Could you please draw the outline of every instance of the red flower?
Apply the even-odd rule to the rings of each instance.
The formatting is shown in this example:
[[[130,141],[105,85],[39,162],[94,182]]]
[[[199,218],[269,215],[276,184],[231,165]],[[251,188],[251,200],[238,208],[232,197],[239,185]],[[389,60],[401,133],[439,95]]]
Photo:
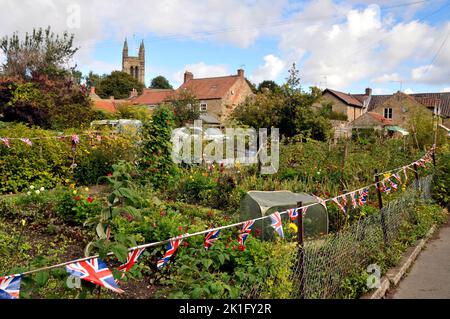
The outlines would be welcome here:
[[[74,198],[74,200],[79,201],[82,199],[80,198],[82,197],[78,196]]]
[[[179,226],[178,229],[181,233],[183,231],[183,227],[181,226]]]
[[[107,175],[108,177],[112,177],[114,175],[112,173],[108,173]]]
[[[94,200],[94,198],[90,196],[90,197],[87,198],[87,202],[90,203],[92,203]]]
[[[188,242],[184,241],[186,242],[183,242],[183,245],[184,247],[188,247],[189,246]]]
[[[167,215],[165,211],[161,211],[160,214],[161,217],[163,217]]]
[[[256,236],[259,236],[261,233],[261,229],[257,228],[255,230]]]
[[[240,250],[238,251],[245,251],[245,246],[244,245],[240,245],[238,249]]]

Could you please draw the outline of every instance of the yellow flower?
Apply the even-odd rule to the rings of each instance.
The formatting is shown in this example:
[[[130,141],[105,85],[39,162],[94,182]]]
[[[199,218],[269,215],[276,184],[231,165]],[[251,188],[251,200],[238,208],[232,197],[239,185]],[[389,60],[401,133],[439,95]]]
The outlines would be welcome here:
[[[296,224],[292,223],[289,224],[289,229],[296,233],[298,232],[298,228]]]
[[[74,190],[73,193],[75,195],[77,195],[77,190]]]
[[[66,184],[69,184],[70,182],[69,178],[68,180],[67,178],[65,181]]]
[[[26,224],[26,220],[22,219],[21,222],[22,226],[24,227]]]
[[[89,188],[87,186],[84,190],[87,192],[89,192]]]
[[[386,179],[390,177],[391,175],[389,173],[385,173],[384,175],[384,179]]]
[[[70,189],[75,189],[75,184],[71,184],[70,187]]]

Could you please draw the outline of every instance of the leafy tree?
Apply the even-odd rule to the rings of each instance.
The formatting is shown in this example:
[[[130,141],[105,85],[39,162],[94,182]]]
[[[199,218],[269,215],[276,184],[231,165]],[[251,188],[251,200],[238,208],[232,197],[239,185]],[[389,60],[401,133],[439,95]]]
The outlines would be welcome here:
[[[47,76],[42,76],[37,78],[33,77],[31,81],[26,82],[19,79],[6,79],[0,80],[0,113],[5,121],[17,121],[39,126],[48,129],[62,129],[70,127],[80,127],[83,123],[87,123],[93,119],[94,113],[91,107],[91,102],[88,98],[87,92],[81,87],[75,84],[70,80],[49,80]]]
[[[102,79],[106,77],[106,75],[101,76],[101,75],[96,74],[91,71],[90,71],[88,75],[85,78],[86,83],[86,87],[90,90],[90,88],[95,87],[97,88],[100,87],[100,82],[101,84]]]
[[[73,46],[74,35],[69,35],[66,31],[61,36],[51,32],[50,26],[46,29],[34,29],[31,34],[27,33],[24,39],[20,39],[18,33],[14,33],[11,37],[6,36],[0,40],[0,48],[7,60],[2,64],[2,73],[7,76],[15,76],[24,79],[31,79],[33,75],[39,75],[46,74],[51,79],[65,77],[71,74],[75,67],[71,68],[67,71],[66,67],[70,62],[78,49]]]
[[[176,127],[180,127],[185,125],[186,123],[196,121],[200,116],[200,105],[194,94],[188,90],[187,90],[168,98],[173,101],[170,104],[173,110],[175,123]]]
[[[282,89],[281,88],[276,82],[269,80],[265,80],[258,85],[257,91],[259,92],[263,92],[265,88],[272,92],[278,92]]]
[[[118,71],[113,71],[111,74],[104,77],[97,83],[96,91],[99,96],[103,98],[108,98],[113,95],[117,99],[124,99],[129,97],[132,90],[136,89],[141,95],[145,86],[136,79],[130,75],[124,72]],[[96,80],[95,76],[92,80]]]
[[[164,76],[156,76],[151,82],[151,88],[156,89],[173,89],[172,85],[169,82]]]

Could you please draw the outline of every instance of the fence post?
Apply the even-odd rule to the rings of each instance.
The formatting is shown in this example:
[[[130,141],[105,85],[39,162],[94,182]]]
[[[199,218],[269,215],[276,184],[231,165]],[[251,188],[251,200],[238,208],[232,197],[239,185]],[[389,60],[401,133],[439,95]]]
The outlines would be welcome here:
[[[436,156],[435,158],[436,152],[436,146],[434,143],[433,148],[432,155],[433,165],[435,168],[436,166]]]
[[[297,237],[298,243],[298,250],[299,256],[298,261],[299,277],[300,283],[299,281],[300,299],[304,299],[305,298],[304,291],[304,231],[303,212],[298,212],[298,233]],[[297,208],[299,208],[303,206],[303,202],[297,202]]]
[[[416,163],[414,163],[414,167],[415,183],[416,189],[419,190],[420,186],[418,171],[418,167]]]
[[[386,227],[385,216],[383,208],[382,196],[379,183],[379,178],[378,171],[376,168],[375,173],[375,180],[377,192],[379,207],[381,215],[381,224],[383,233],[383,237],[385,245],[387,246],[388,244],[387,228]]]

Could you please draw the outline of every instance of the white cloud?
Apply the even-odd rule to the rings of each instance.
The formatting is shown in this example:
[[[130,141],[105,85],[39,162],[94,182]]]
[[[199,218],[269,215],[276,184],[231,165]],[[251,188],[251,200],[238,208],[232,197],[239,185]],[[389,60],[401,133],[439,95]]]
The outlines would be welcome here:
[[[415,93],[412,89],[408,88],[403,91],[405,94],[414,94]]]
[[[446,87],[442,89],[441,92],[450,92],[450,87]]]
[[[401,79],[398,73],[393,73],[389,74],[384,74],[373,79],[371,81],[375,83],[381,83],[394,82],[401,81]]]
[[[276,80],[279,76],[286,66],[285,62],[276,56],[272,54],[264,56],[265,63],[257,68],[250,77],[251,81],[257,84],[265,80]]]
[[[179,84],[183,83],[185,70],[190,72],[194,74],[194,78],[202,78],[209,77],[224,76],[229,75],[227,67],[223,65],[209,65],[204,62],[198,62],[200,63],[186,65],[183,69],[173,74],[173,81]]]

